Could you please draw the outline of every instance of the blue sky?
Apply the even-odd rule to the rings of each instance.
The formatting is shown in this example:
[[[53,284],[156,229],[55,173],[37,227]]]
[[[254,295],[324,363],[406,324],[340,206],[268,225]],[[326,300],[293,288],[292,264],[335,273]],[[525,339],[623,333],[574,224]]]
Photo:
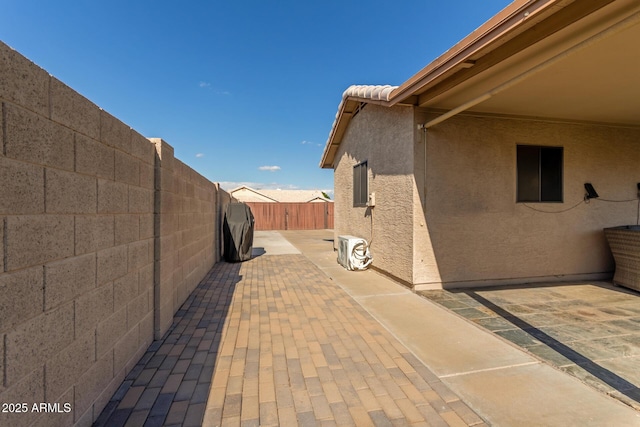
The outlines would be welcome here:
[[[321,0],[237,1],[93,0],[0,0],[0,39],[68,85],[145,136],[162,138],[174,147],[176,156],[211,180],[230,190],[241,183],[260,188],[333,190],[333,172],[317,167],[344,89],[353,84],[384,84],[399,85],[511,2],[506,0],[406,0],[390,1]]]

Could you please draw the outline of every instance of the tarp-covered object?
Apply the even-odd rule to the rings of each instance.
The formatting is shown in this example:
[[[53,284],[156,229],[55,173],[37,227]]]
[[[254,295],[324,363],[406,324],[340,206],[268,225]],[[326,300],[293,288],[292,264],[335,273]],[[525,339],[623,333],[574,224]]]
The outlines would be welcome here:
[[[254,218],[249,206],[243,203],[232,203],[227,206],[225,214],[223,227],[224,243],[224,257],[227,262],[234,262],[243,261],[251,259],[253,240]]]

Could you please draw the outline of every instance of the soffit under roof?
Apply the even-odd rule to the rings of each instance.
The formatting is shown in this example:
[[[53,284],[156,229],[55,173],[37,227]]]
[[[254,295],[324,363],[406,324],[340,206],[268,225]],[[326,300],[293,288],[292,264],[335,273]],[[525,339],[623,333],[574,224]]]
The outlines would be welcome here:
[[[633,14],[640,14],[640,4],[635,1],[618,0],[577,22],[512,56],[489,69],[429,99],[428,91],[421,96],[421,107],[451,110],[485,93],[547,61],[552,61],[552,64],[505,90],[469,109],[472,112],[504,114],[566,120],[596,122],[629,125],[640,125],[640,48],[640,21]],[[579,49],[572,48],[604,32],[612,33],[604,38]],[[609,29],[625,20],[630,23],[623,30],[613,31]],[[568,51],[572,53],[561,59],[552,60]]]

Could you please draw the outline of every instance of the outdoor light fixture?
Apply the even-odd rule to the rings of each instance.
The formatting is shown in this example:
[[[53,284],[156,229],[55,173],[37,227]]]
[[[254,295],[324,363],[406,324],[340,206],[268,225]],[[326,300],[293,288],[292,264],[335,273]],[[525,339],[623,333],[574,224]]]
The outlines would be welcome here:
[[[585,200],[588,200],[594,198],[598,198],[599,196],[598,194],[591,183],[585,183],[584,186],[587,193],[586,195],[585,193]]]

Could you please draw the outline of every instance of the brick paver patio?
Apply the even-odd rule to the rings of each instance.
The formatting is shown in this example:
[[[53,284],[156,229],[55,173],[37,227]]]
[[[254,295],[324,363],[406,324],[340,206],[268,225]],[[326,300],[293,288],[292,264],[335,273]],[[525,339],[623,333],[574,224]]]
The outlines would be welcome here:
[[[218,263],[210,272],[176,315],[173,327],[162,340],[154,342],[114,396],[96,422],[98,426],[207,425],[261,426],[320,425],[357,426],[380,425],[480,426],[487,425],[411,353],[336,284],[302,255],[267,255],[239,264]]]

